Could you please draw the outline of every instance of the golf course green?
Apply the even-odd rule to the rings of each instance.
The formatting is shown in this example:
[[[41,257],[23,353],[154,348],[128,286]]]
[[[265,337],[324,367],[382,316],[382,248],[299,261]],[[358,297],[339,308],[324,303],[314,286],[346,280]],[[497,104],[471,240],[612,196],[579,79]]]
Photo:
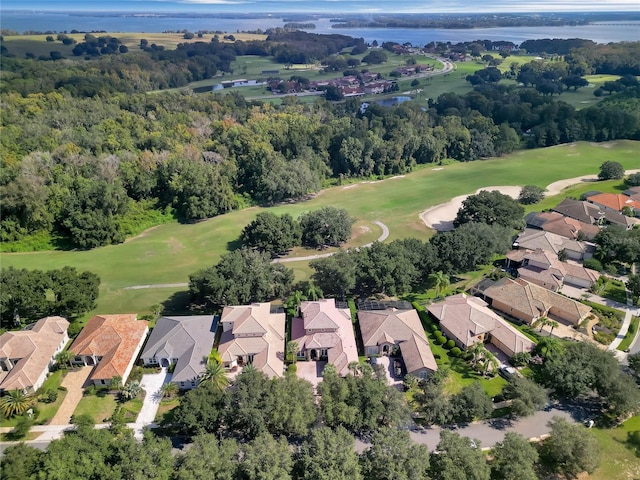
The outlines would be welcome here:
[[[356,232],[361,232],[353,241],[354,245],[366,243],[379,236],[381,228],[372,222],[379,220],[390,228],[390,240],[407,237],[427,238],[433,233],[420,221],[419,214],[427,208],[445,202],[455,196],[472,192],[483,186],[534,184],[543,187],[557,180],[597,173],[600,165],[606,160],[619,162],[627,169],[640,169],[640,141],[617,141],[605,143],[579,143],[532,150],[525,150],[500,158],[448,165],[423,167],[412,173],[379,181],[354,183],[324,190],[310,200],[267,208],[276,214],[289,213],[296,217],[303,212],[330,205],[346,208],[358,221]],[[145,313],[152,304],[165,300],[173,293],[185,287],[171,287],[135,290],[122,290],[130,286],[152,284],[173,284],[187,282],[190,273],[216,263],[222,254],[235,247],[242,228],[266,207],[253,207],[213,218],[199,223],[186,225],[175,223],[158,226],[122,244],[85,251],[55,251],[1,254],[2,267],[10,267],[47,270],[67,265],[96,273],[102,280],[98,311],[105,313],[133,311]],[[302,261],[287,265],[295,269],[298,279],[308,275],[308,268]],[[316,253],[296,251],[297,255]]]

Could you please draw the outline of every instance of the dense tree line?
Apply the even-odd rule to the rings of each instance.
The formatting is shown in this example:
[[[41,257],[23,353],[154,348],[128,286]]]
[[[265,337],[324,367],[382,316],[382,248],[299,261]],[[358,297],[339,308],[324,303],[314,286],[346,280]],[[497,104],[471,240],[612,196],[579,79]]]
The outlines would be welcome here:
[[[0,270],[0,320],[3,328],[19,326],[20,322],[25,323],[31,323],[44,317],[57,315],[72,319],[94,309],[99,293],[100,278],[91,272],[78,273],[75,268],[65,267],[59,270],[42,271],[36,270],[16,269],[10,267]]]

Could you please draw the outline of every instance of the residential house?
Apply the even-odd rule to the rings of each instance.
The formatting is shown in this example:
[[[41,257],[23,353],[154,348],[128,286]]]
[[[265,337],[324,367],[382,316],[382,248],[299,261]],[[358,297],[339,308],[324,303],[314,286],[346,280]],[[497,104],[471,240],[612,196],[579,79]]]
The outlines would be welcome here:
[[[640,223],[640,220],[625,216],[613,210],[603,209],[596,205],[585,201],[581,201],[565,198],[562,202],[552,209],[552,210],[585,223],[589,223],[597,225],[610,224],[614,224],[622,226],[630,230],[636,223]]]
[[[607,211],[608,210],[621,213],[630,216],[640,216],[640,201],[635,200],[629,196],[623,194],[607,193],[601,193],[594,195],[592,195],[586,198],[587,201]],[[624,212],[623,209],[627,209],[634,215],[629,215]]]
[[[270,377],[281,377],[284,372],[285,326],[285,313],[271,313],[271,303],[256,303],[251,305],[241,306],[228,306],[224,308],[220,320],[222,327],[222,332],[218,348],[225,369],[232,371],[237,371],[245,365],[250,364]]]
[[[183,390],[194,388],[198,385],[199,378],[204,371],[215,340],[217,325],[216,318],[212,315],[205,315],[201,316],[188,316],[160,317],[150,335],[141,357],[145,365],[152,366],[169,367],[173,364],[173,373],[171,381]]]
[[[316,301],[308,301],[302,302],[300,308],[301,316],[292,320],[292,329],[291,340],[298,344],[298,358],[314,361],[319,360],[325,360],[336,367],[337,372],[341,375],[347,375],[349,363],[358,361],[358,355],[350,311],[348,308],[336,308],[335,299],[324,299]]]
[[[550,232],[528,228],[521,232],[513,243],[513,249],[527,249],[533,251],[541,249],[547,251],[552,252],[557,255],[560,251],[564,250],[568,258],[575,260],[584,260],[592,257],[595,250],[595,245],[590,243],[573,240]]]
[[[67,320],[61,317],[47,317],[37,321],[26,330],[6,332],[0,336],[0,391],[7,391],[18,389],[28,393],[34,393],[42,386],[51,368],[55,363],[55,356],[63,350],[69,339],[67,331],[69,324]]]
[[[574,325],[578,324],[589,315],[591,308],[581,303],[520,278],[514,280],[509,278],[503,278],[484,289],[482,293],[485,298],[490,300],[490,305],[496,310],[525,323],[531,324],[542,317],[547,317]]]
[[[481,299],[463,293],[447,297],[445,300],[433,304],[428,307],[428,311],[439,323],[441,329],[448,338],[453,339],[458,347],[465,350],[477,343],[491,343],[510,357],[517,353],[528,352],[533,349],[534,343],[527,337],[490,309],[487,303]]]
[[[631,199],[636,201],[640,201],[640,186],[633,186],[623,191],[623,194],[628,196],[632,198]]]
[[[568,217],[556,212],[531,212],[525,216],[525,221],[528,228],[543,230],[570,239],[576,240],[582,237],[587,240],[592,240],[599,233],[600,229],[598,226],[582,222],[573,218]]]
[[[89,377],[90,382],[97,386],[109,385],[113,377],[120,376],[124,384],[128,377],[149,332],[148,321],[137,320],[137,314],[118,314],[116,315],[99,315],[91,318],[75,340],[69,349],[75,356],[72,363],[95,367]]]
[[[426,378],[438,369],[435,359],[432,353],[420,319],[417,312],[413,309],[402,310],[394,309],[384,310],[358,310],[358,317],[364,348],[366,355],[389,355],[400,353],[404,362],[407,373],[419,378]]]

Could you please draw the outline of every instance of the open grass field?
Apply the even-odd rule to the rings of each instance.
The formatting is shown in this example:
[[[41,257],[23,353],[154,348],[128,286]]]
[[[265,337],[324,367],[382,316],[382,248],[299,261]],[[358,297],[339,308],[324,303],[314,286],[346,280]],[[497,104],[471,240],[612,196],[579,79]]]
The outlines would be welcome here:
[[[616,428],[610,429],[603,429],[595,428],[591,430],[598,440],[600,448],[601,462],[600,467],[591,475],[585,478],[592,480],[635,479],[640,478],[640,416],[635,416]]]
[[[103,392],[99,392],[99,394],[93,395],[86,395],[81,399],[76,408],[73,415],[78,415],[87,414],[91,416],[96,424],[107,423],[114,412],[117,402],[114,394]]]
[[[379,228],[372,222],[379,219],[390,228],[390,240],[407,237],[426,239],[432,234],[418,217],[421,211],[462,194],[469,193],[482,186],[535,184],[545,186],[555,180],[596,173],[604,160],[618,161],[628,168],[640,168],[640,142],[622,141],[601,144],[580,143],[543,149],[520,151],[506,157],[482,161],[452,164],[442,167],[425,167],[407,175],[374,182],[365,182],[331,188],[321,192],[311,200],[267,208],[276,214],[289,213],[295,217],[304,212],[330,205],[342,206],[363,225],[377,233]],[[99,313],[134,312],[149,313],[149,306],[164,300],[179,289],[122,290],[125,286],[187,282],[189,274],[215,263],[237,239],[243,227],[265,208],[253,207],[216,217],[200,223],[185,225],[174,223],[158,226],[125,243],[86,251],[56,251],[10,254],[1,254],[2,267],[52,269],[70,265],[82,271],[89,270],[99,275],[102,281],[99,302]],[[306,262],[287,264],[296,270],[296,278],[304,278],[309,272]]]

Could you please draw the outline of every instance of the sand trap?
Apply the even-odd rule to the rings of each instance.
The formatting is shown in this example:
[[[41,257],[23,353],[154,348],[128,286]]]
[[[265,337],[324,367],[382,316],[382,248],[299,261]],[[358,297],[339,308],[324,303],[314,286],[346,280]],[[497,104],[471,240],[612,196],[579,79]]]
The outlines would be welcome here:
[[[453,222],[463,202],[470,194],[455,197],[450,201],[430,208],[422,212],[420,215],[421,220],[429,227],[437,231],[449,231],[453,229]],[[585,175],[558,181],[547,186],[545,196],[552,196],[560,194],[567,187],[583,182],[597,182],[597,175]],[[513,198],[518,198],[522,186],[489,186],[478,189],[475,193],[476,194],[483,190],[491,191],[496,190]],[[639,173],[640,169],[626,170],[625,174]]]

